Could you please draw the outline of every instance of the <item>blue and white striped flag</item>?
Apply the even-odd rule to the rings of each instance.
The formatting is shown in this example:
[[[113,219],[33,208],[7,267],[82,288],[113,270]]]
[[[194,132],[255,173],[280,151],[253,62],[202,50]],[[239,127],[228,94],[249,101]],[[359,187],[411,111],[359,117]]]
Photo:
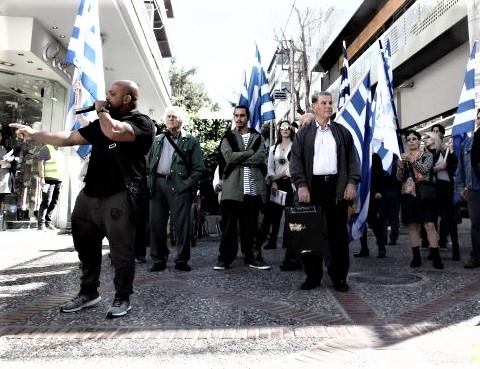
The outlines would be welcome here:
[[[340,70],[341,76],[341,80],[339,96],[337,110],[338,112],[342,108],[345,103],[350,95],[350,86],[348,68],[349,70],[349,65],[346,44],[344,40],[342,46],[343,58],[343,62],[342,66]]]
[[[395,153],[399,158],[400,152],[399,141],[397,131],[398,126],[397,121],[395,107],[393,97],[393,91],[391,77],[391,69],[390,58],[380,46],[380,51],[377,64],[377,71],[378,81],[372,106],[372,126],[374,127],[372,141],[373,152],[377,153],[381,157],[383,169],[391,173],[393,158]]]
[[[257,46],[256,48],[256,57],[252,69],[250,79],[248,86],[248,97],[250,117],[249,127],[253,128],[260,132],[261,128],[264,123],[275,119],[274,107],[270,97],[268,82],[266,75],[261,64],[261,57]]]
[[[103,100],[105,97],[105,87],[103,67],[102,46],[100,34],[99,21],[98,0],[81,0],[79,6],[66,56],[66,63],[74,64],[75,68],[69,102],[69,111],[66,124],[66,129],[73,130],[80,128],[80,124],[76,118],[75,111],[75,87],[79,81],[82,87],[82,106],[91,106],[95,100]],[[87,156],[91,149],[90,145],[84,145],[77,148],[77,153],[82,157]],[[85,118],[91,120],[96,119],[95,111]]]
[[[371,93],[370,72],[367,72],[353,91],[350,98],[336,116],[335,121],[348,129],[352,135],[355,149],[359,157],[361,165],[361,181],[358,187],[355,203],[356,214],[351,218],[349,226],[350,240],[361,238],[365,229],[367,220],[370,195],[370,185],[371,157],[372,153],[371,144],[372,131],[371,110]]]
[[[239,100],[238,105],[246,106],[248,107],[249,105],[248,94],[246,76],[246,72],[244,71],[243,75],[243,79],[241,88]]]
[[[473,134],[475,127],[476,112],[475,107],[475,67],[476,49],[477,41],[474,41],[468,62],[464,79],[464,84],[461,93],[459,103],[452,128],[453,146],[455,154],[459,157],[462,145],[465,139]]]

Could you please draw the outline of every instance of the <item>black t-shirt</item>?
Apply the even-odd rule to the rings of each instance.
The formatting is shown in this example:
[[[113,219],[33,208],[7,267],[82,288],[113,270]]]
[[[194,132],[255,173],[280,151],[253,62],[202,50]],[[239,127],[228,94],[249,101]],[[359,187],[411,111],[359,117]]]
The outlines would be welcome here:
[[[85,178],[85,185],[84,190],[87,195],[94,197],[99,197],[108,196],[126,189],[124,177],[119,166],[118,156],[129,178],[139,180],[146,177],[146,156],[152,144],[154,135],[154,127],[153,123],[149,117],[136,111],[131,111],[127,116],[117,119],[128,123],[132,126],[136,139],[132,142],[114,142],[109,139],[102,133],[99,120],[98,119],[78,131],[92,146],[92,150],[88,168]]]

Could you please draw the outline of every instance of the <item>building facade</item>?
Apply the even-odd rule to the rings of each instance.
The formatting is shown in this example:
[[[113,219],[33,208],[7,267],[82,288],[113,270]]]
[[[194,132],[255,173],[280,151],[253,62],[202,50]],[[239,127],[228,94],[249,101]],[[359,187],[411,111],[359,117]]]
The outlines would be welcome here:
[[[331,8],[313,45],[311,57],[314,62],[311,70],[323,73],[320,89],[330,91],[337,100],[340,83],[339,71],[342,63],[341,48],[342,40],[346,41],[350,65],[350,83],[352,89],[367,70],[371,71],[372,83],[376,83],[377,64],[379,49],[378,39],[385,45],[387,39],[391,40],[394,92],[401,128],[413,127],[423,129],[439,121],[447,127],[451,126],[462,88],[465,70],[474,36],[472,30],[476,23],[471,20],[476,12],[473,0],[364,0],[357,5],[341,29],[337,28],[337,32],[333,33],[327,23],[336,19],[345,19],[345,14],[341,8]]]

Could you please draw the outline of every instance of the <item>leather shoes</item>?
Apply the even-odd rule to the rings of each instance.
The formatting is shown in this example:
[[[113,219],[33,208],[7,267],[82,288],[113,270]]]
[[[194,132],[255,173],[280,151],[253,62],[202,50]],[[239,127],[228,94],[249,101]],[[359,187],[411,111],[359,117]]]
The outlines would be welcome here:
[[[334,289],[339,292],[345,292],[349,291],[349,287],[347,283],[344,281],[342,280],[334,284]]]
[[[166,269],[166,262],[155,262],[150,269],[151,272],[155,272],[162,271]]]
[[[180,271],[184,271],[186,272],[191,271],[191,267],[185,262],[186,263],[178,263],[175,265],[175,269]]]
[[[301,284],[300,289],[303,290],[311,290],[321,285],[320,281],[318,281],[311,279],[308,278]]]

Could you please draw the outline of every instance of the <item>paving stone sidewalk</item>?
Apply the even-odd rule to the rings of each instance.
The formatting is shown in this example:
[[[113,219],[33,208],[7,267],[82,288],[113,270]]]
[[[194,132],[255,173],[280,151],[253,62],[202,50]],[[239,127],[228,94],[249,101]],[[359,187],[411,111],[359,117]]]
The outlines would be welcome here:
[[[460,226],[462,262],[451,261],[451,247],[441,253],[446,269],[436,271],[426,259],[427,250],[422,250],[424,266],[414,270],[408,267],[411,256],[406,235],[403,231],[397,246],[387,246],[387,258],[377,260],[373,237],[368,236],[372,256],[368,258],[351,258],[350,293],[337,293],[327,278],[322,281],[322,288],[303,292],[298,288],[304,278],[302,271],[282,272],[278,269],[284,254],[284,249],[264,250],[264,258],[274,266],[270,271],[251,270],[239,258],[229,270],[218,272],[212,270],[218,251],[218,237],[213,235],[199,240],[197,247],[192,249],[192,271],[187,273],[174,270],[172,259],[165,272],[149,273],[150,263],[137,265],[132,311],[122,319],[108,320],[104,315],[113,298],[112,268],[108,257],[104,257],[101,288],[102,302],[93,308],[71,314],[61,314],[57,306],[77,294],[80,272],[70,236],[49,231],[23,230],[0,232],[0,365],[10,368],[90,367],[95,366],[121,368],[137,367],[150,368],[156,367],[177,368],[189,366],[200,368],[316,368],[326,363],[333,368],[407,367],[440,368],[479,368],[480,359],[480,269],[466,270],[462,265],[468,257],[469,239],[468,220]],[[359,245],[355,241],[351,246],[351,253],[358,251]],[[104,244],[104,254],[108,254],[108,245]]]

